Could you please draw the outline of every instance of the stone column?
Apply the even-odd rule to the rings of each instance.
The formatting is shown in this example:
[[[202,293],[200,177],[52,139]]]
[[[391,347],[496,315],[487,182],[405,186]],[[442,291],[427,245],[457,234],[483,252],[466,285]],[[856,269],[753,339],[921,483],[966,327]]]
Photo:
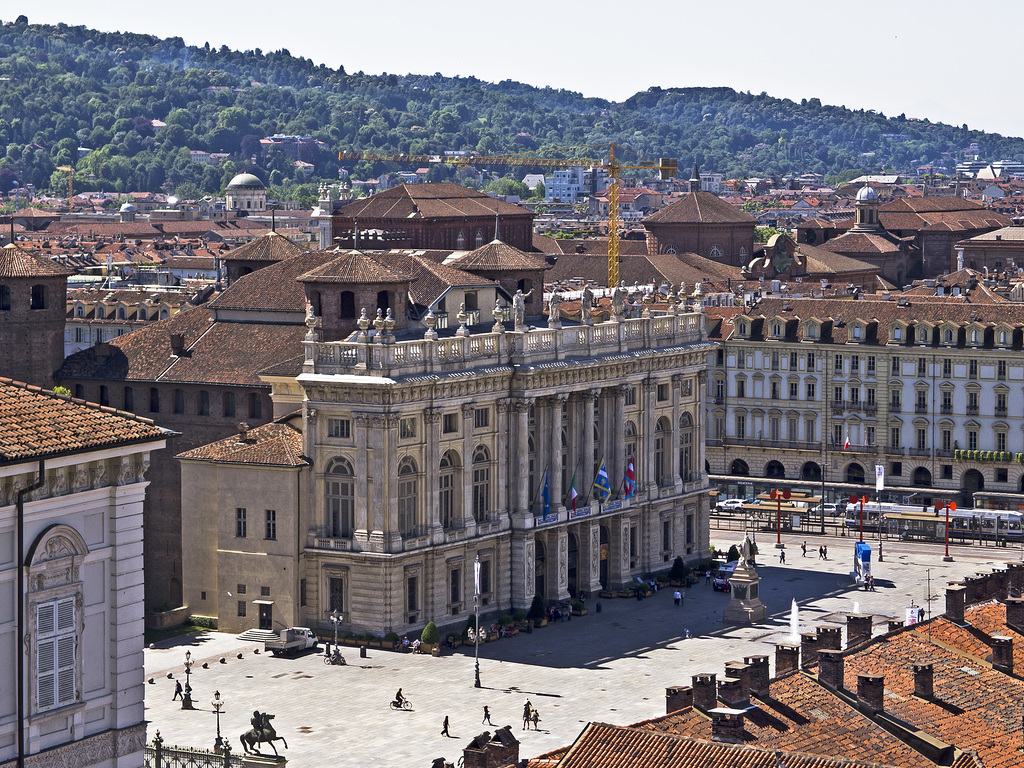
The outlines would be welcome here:
[[[579,588],[587,591],[590,595],[594,595],[601,590],[600,577],[600,523],[595,520],[591,520],[581,525],[579,537],[580,541],[580,559],[578,563],[578,576]]]
[[[397,484],[398,450],[398,426],[400,418],[397,414],[386,414],[382,416],[383,426],[383,456],[384,462],[379,482],[382,488],[382,495],[385,500],[385,507],[388,511],[388,519],[384,527],[386,544],[388,551],[399,551],[401,546],[401,535],[398,529],[397,510]],[[419,465],[421,483],[419,496],[421,507],[417,512],[416,526],[422,526],[424,521],[425,485],[432,477],[436,479],[436,473],[432,473],[429,468]]]
[[[670,444],[667,454],[676,494],[682,491],[682,483],[679,472],[680,452],[680,435],[679,425],[681,414],[681,392],[684,376],[677,374],[672,376],[672,410],[670,436]]]
[[[435,407],[424,408],[425,474],[428,478],[433,475],[433,481],[428,480],[423,495],[427,504],[426,517],[428,529],[435,543],[443,541],[443,530],[439,516],[439,487],[436,476],[439,469],[440,456],[439,452],[442,409]]]
[[[567,406],[568,424],[567,435],[568,439],[567,452],[567,482],[571,486],[575,474],[576,488],[581,497],[585,495],[582,491],[582,482],[579,463],[581,452],[580,432],[579,399],[578,393],[571,393],[567,396]],[[565,487],[562,497],[567,503],[571,487]],[[582,497],[577,501],[582,504]]]
[[[706,368],[698,371],[695,386],[695,406],[692,410],[694,422],[694,433],[691,451],[694,470],[698,478],[706,482],[705,473],[705,446],[706,436],[705,432],[704,411],[707,395],[708,376]]]
[[[643,490],[657,498],[657,488],[655,476],[654,455],[654,435],[655,413],[656,382],[649,379],[643,381],[641,385],[642,399],[642,410],[638,451],[644,456],[643,469]],[[639,484],[641,478],[637,478]]]
[[[353,417],[355,428],[355,449],[354,464],[355,482],[354,505],[355,529],[354,536],[357,541],[367,542],[369,535],[369,522],[367,516],[367,501],[371,492],[370,483],[370,475],[368,471],[368,442],[367,429],[370,421],[365,413],[355,413]]]
[[[551,423],[548,399],[537,399],[534,408],[535,432],[535,452],[536,480],[537,486],[534,492],[531,502],[537,505],[538,510],[542,508],[542,493],[545,473],[549,468],[550,442],[546,437],[549,433]],[[549,474],[549,492],[550,490],[550,472]]]
[[[509,463],[510,439],[499,439],[497,443],[496,460],[496,483],[497,495],[495,503],[497,510],[504,512],[510,508],[510,481],[507,475]],[[509,414],[511,401],[507,398],[497,399],[496,405],[498,424],[497,422],[498,435],[511,436],[512,432]]]
[[[624,454],[625,448],[624,432],[625,416],[625,397],[628,386],[620,385],[611,389],[611,400],[613,404],[609,426],[609,441],[611,454],[611,469],[617,478],[624,478],[626,458]],[[624,488],[620,485],[620,496],[624,494]]]
[[[385,442],[385,417],[380,414],[374,414],[369,417],[369,440],[372,452],[372,479],[371,510],[368,514],[368,526],[370,530],[370,540],[382,544],[384,539],[385,525],[386,518],[385,513],[388,509],[388,499],[385,493],[386,485],[384,477],[386,471]]]
[[[583,486],[580,490],[581,496],[588,498],[593,498],[594,466],[595,462],[594,427],[594,406],[597,390],[588,390],[581,393],[583,408],[583,414],[581,426],[582,436],[582,447],[581,482]]]
[[[557,588],[556,599],[561,601],[568,600],[570,596],[568,589],[568,533],[566,525],[561,525],[554,534],[553,538],[557,541],[556,555],[557,561]]]
[[[513,535],[511,542],[512,592],[512,605],[515,610],[528,610],[532,602],[535,591],[535,537],[532,531],[517,531]]]
[[[551,480],[550,487],[552,510],[564,508],[565,500],[565,490],[562,485],[561,469],[562,451],[562,405],[567,399],[567,395],[556,395],[548,400],[549,405],[550,451]]]
[[[516,476],[511,479],[514,484],[514,513],[522,517],[527,517],[529,513],[529,467],[528,444],[530,399],[518,398],[513,401],[515,416],[516,432],[515,436],[516,444],[515,460]]]
[[[473,439],[475,407],[474,403],[464,403],[460,406],[461,414],[461,426],[463,435],[462,462],[462,492],[460,508],[461,522],[460,527],[467,527],[475,522],[473,511],[472,485],[473,453],[474,448]]]

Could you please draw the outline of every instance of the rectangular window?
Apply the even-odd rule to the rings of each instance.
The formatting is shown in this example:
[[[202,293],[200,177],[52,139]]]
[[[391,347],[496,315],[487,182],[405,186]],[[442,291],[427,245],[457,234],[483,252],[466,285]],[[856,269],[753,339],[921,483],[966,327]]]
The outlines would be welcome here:
[[[131,412],[134,412],[134,391],[132,387],[126,386],[124,389],[124,410]]]
[[[634,568],[637,566],[639,559],[638,550],[639,552],[639,544],[638,525],[631,525],[630,528],[629,542],[630,562],[630,568]]]
[[[76,702],[76,672],[75,657],[76,635],[75,598],[71,597],[37,605],[36,687],[38,711],[43,711],[68,705]]]
[[[265,529],[265,539],[270,540],[276,540],[276,510],[266,510]]]
[[[625,405],[630,406],[636,405],[636,388],[631,386],[626,388],[625,395]]]
[[[480,563],[480,595],[489,595],[491,592],[491,560],[482,560]]]
[[[185,406],[184,389],[176,388],[173,393],[173,414],[184,414],[185,410]]]
[[[919,413],[926,413],[928,408],[927,399],[927,390],[917,390],[915,394],[916,396],[916,411]]]
[[[876,391],[874,387],[870,387],[865,390],[866,396],[866,401],[869,406],[874,406],[876,403]]]
[[[871,426],[866,426],[865,431],[865,438],[866,444],[870,446],[875,445],[875,427]]]
[[[816,362],[816,356],[815,352],[807,352],[806,358],[807,362],[807,370],[810,372],[815,370]]]
[[[798,366],[798,352],[791,352],[789,358],[789,370],[796,370]]]
[[[775,400],[779,399],[780,392],[779,391],[779,382],[773,380],[770,384],[770,393],[771,399]]]
[[[895,376],[900,376],[900,360],[898,356],[893,356],[890,360],[890,375]]]
[[[779,370],[780,359],[779,354],[776,350],[771,353],[771,370]]]
[[[246,617],[246,612],[247,606],[245,600],[238,600],[237,603],[237,617]]]
[[[901,410],[901,391],[893,389],[890,394],[890,409],[897,412]]]
[[[490,412],[488,408],[477,408],[474,412],[474,429],[485,429],[489,427],[489,414]]]
[[[843,371],[843,355],[835,355],[834,360],[834,373],[837,375],[842,375]]]
[[[742,398],[746,397],[745,390],[745,383],[746,383],[744,379],[738,379],[736,383],[736,389],[737,397]]]
[[[266,586],[261,586],[261,597],[269,597],[271,594],[270,587]]]
[[[834,446],[843,446],[845,443],[845,439],[843,431],[843,424],[833,424],[832,442]]]
[[[952,446],[951,430],[947,429],[943,429],[941,433],[941,449],[944,451],[950,451]]]
[[[875,374],[876,368],[876,359],[874,355],[869,355],[867,358],[867,375],[871,376]]]
[[[951,480],[953,476],[953,465],[942,465],[941,471],[942,475],[942,479],[947,480]]]
[[[455,605],[461,601],[461,568],[452,568],[449,573],[450,604]]]
[[[952,413],[952,391],[941,391],[941,400],[940,407],[942,413],[947,414]]]
[[[859,387],[851,386],[849,393],[851,406],[852,405],[855,407],[859,406],[860,400],[860,391]]]
[[[816,423],[814,419],[807,419],[805,422],[805,433],[804,437],[805,441],[812,442],[816,440]]]
[[[205,390],[201,390],[199,397],[199,415],[208,416],[210,415],[210,393]]]
[[[859,374],[860,370],[859,359],[859,355],[851,355],[851,361],[850,368],[851,374]]]
[[[996,432],[996,450],[1002,452],[1006,451],[1007,440],[1007,436],[1005,432]]]
[[[236,415],[236,403],[235,394],[232,392],[225,392],[222,399],[223,409],[223,416],[226,418],[234,418]]]
[[[917,363],[917,377],[923,377],[927,376],[927,358],[923,357],[919,357]]]
[[[816,382],[806,382],[805,388],[806,400],[810,401],[814,401],[816,398]]]
[[[969,430],[967,434],[968,438],[968,450],[977,450],[978,446],[978,432],[975,430]]]
[[[969,360],[969,379],[977,379],[978,375],[978,362],[975,360]]]
[[[247,588],[245,584],[236,584],[236,594],[247,594]]]
[[[1007,416],[1007,397],[1005,393],[997,393],[996,395],[995,416]]]
[[[442,432],[446,434],[453,434],[458,432],[458,414],[444,414],[442,424]]]
[[[1005,360],[998,360],[997,363],[997,378],[1000,380],[1006,380],[1006,368],[1007,368]]]
[[[249,414],[252,419],[262,419],[263,405],[261,397],[259,393],[250,393],[249,398]]]
[[[419,610],[418,589],[418,576],[409,576],[406,580],[407,612],[411,613]]]
[[[241,538],[247,538],[247,512],[246,508],[236,508],[236,537]]]
[[[793,381],[789,383],[789,400],[798,400],[798,382]]]
[[[328,578],[328,598],[327,611],[333,613],[340,613],[344,611],[344,579],[340,577],[332,577]]]
[[[902,462],[893,462],[890,469],[892,476],[902,477]]]
[[[890,427],[890,447],[897,449],[901,447],[901,427]]]
[[[948,359],[943,360],[942,369],[942,376],[944,379],[948,379],[952,377],[952,361]]]
[[[306,606],[307,602],[307,583],[306,579],[300,579],[300,606]]]
[[[833,404],[842,404],[843,400],[843,394],[844,390],[843,386],[835,386],[833,390]]]
[[[923,452],[927,447],[927,432],[926,428],[916,428],[916,449]]]
[[[351,420],[339,418],[327,418],[328,434],[328,438],[339,439],[351,439]]]
[[[155,387],[150,387],[150,397],[149,410],[153,413],[158,413],[160,410],[160,405],[159,390]]]
[[[741,415],[736,415],[736,437],[743,440],[746,436],[745,431],[745,416]]]
[[[669,398],[669,385],[666,383],[662,383],[657,385],[657,400],[660,402],[666,402]]]

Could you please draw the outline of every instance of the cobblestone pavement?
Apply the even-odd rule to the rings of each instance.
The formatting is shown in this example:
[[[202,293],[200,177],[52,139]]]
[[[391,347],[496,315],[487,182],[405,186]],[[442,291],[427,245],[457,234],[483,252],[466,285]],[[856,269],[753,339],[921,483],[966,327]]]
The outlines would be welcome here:
[[[441,658],[368,649],[369,658],[359,659],[358,648],[343,649],[350,666],[326,667],[320,654],[286,660],[252,652],[259,646],[219,632],[180,638],[146,651],[147,711],[149,740],[159,731],[167,744],[212,747],[216,722],[209,702],[216,688],[227,701],[220,727],[236,753],[254,708],[276,714],[275,726],[289,748],[278,747],[293,766],[346,765],[425,768],[439,755],[455,763],[467,741],[490,726],[481,724],[483,705],[489,705],[495,727],[509,723],[522,742],[521,757],[530,757],[572,742],[587,721],[628,724],[664,713],[664,688],[689,683],[693,673],[722,672],[724,662],[753,654],[768,654],[774,664],[774,643],[788,640],[792,600],[797,600],[802,632],[827,622],[845,623],[844,613],[859,611],[876,615],[875,632],[884,631],[887,618],[901,618],[910,602],[927,607],[929,577],[932,614],[943,612],[945,583],[1022,558],[1020,549],[956,547],[953,563],[942,562],[942,545],[884,544],[884,561],[873,563],[877,592],[857,591],[850,576],[854,538],[808,538],[807,557],[801,557],[800,538],[785,535],[787,562],[780,565],[773,536],[761,535],[758,571],[762,578],[761,597],[768,609],[768,622],[752,627],[729,627],[720,620],[728,596],[702,584],[686,590],[683,607],[674,607],[670,589],[640,602],[632,599],[588,600],[590,615],[480,646],[481,689],[473,688],[474,666],[471,646]],[[191,679],[198,711],[184,711],[172,700],[174,681],[166,675],[182,676],[185,649],[197,660]],[[522,731],[521,712],[527,698],[540,712],[540,731]],[[392,712],[387,705],[400,686],[415,708],[410,712]],[[739,535],[720,532],[716,547],[735,543]],[[444,715],[450,716],[452,739],[440,735]],[[828,561],[818,560],[819,543],[829,546]]]

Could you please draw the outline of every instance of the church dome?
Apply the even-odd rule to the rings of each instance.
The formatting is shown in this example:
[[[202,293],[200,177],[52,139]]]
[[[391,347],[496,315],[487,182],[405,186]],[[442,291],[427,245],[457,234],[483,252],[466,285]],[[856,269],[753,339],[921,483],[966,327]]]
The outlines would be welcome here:
[[[878,201],[878,196],[875,190],[870,185],[866,184],[857,192],[856,199],[858,201],[867,201],[874,202]]]
[[[130,203],[125,203],[120,206],[119,212],[124,213],[133,213],[137,210],[134,205]]]
[[[262,181],[254,175],[247,173],[243,173],[234,176],[227,186],[227,189],[245,189],[262,190],[266,188]]]

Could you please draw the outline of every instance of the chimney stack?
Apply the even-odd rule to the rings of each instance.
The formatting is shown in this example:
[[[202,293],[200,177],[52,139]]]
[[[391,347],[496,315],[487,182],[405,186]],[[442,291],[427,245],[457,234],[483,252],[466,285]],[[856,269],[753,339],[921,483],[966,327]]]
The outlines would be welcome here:
[[[992,649],[992,664],[995,669],[1008,674],[1012,674],[1014,665],[1013,654],[1013,642],[1012,638],[1006,636],[996,635],[991,637]]]
[[[1007,563],[1007,597],[1020,597],[1024,596],[1024,563],[1018,562]]]
[[[901,620],[888,620],[888,632],[891,633],[896,631],[904,627],[904,622]]]
[[[799,669],[799,661],[800,649],[798,645],[787,643],[777,643],[775,646],[776,650],[775,657],[775,671],[776,677],[789,672]]]
[[[248,435],[248,432],[250,428],[248,423],[243,421],[238,423],[237,427],[238,435],[238,442],[243,443],[247,443],[251,441]]]
[[[485,731],[473,739],[463,751],[463,762],[464,768],[500,768],[505,766],[518,764],[520,742],[511,734],[511,727],[506,725],[497,729],[492,736],[490,732]]]
[[[703,712],[708,713],[717,706],[717,691],[716,674],[712,673],[704,673],[692,676],[691,681],[691,685],[693,693],[693,706]]]
[[[847,617],[847,648],[853,648],[871,639],[872,633],[872,618],[870,614],[849,614]]]
[[[678,686],[674,687],[666,688],[666,714],[670,714],[674,712],[686,709],[692,709],[694,702],[694,693],[692,687],[688,686]]]
[[[916,664],[913,666],[914,680],[914,695],[921,698],[928,699],[932,698],[934,693],[933,682],[933,664]]]
[[[819,670],[818,681],[829,689],[838,690],[844,688],[844,657],[842,651],[834,650],[819,650],[818,655]]]
[[[1010,597],[1005,600],[1006,617],[1005,624],[1024,634],[1024,597]]]
[[[814,633],[808,632],[801,634],[801,659],[800,661],[801,667],[805,669],[817,663],[817,648],[818,636]]]
[[[946,604],[945,615],[948,620],[958,625],[965,625],[965,587],[960,584],[947,586],[946,592]]]
[[[858,675],[858,681],[857,694],[859,702],[867,708],[873,713],[877,713],[884,710],[884,676],[878,675]]]
[[[749,706],[749,694],[748,689],[742,678],[733,677],[718,681],[718,699],[725,704],[726,707],[734,709],[745,708]]]
[[[712,742],[739,743],[743,742],[743,727],[744,715],[743,711],[727,708],[715,708],[710,711],[712,719]]]
[[[751,695],[768,696],[770,693],[770,675],[768,655],[754,655],[744,657],[744,661],[747,665],[749,669],[748,681]]]
[[[841,650],[842,646],[842,633],[840,627],[823,626],[817,628],[817,637],[818,639],[817,646],[819,650]]]
[[[171,333],[170,338],[171,354],[174,356],[181,356],[184,350],[184,334],[178,333]]]

